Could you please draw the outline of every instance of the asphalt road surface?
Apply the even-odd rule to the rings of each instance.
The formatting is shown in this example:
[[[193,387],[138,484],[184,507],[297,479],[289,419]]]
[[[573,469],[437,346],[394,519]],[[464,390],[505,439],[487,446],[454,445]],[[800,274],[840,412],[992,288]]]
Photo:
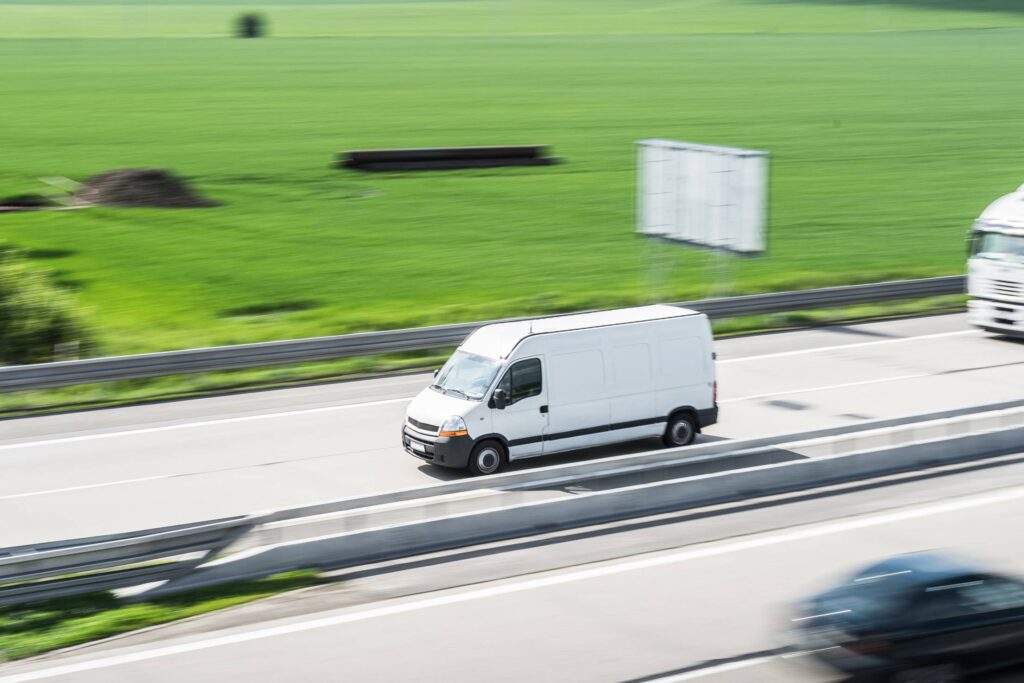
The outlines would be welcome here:
[[[398,434],[408,400],[427,383],[429,375],[414,375],[60,415],[0,421],[0,519],[18,522],[0,525],[0,547],[149,528],[427,484],[463,475],[423,464],[401,451]],[[721,423],[708,430],[709,437],[737,438],[796,432],[819,427],[1017,399],[1024,393],[1024,345],[971,329],[961,314],[727,339],[717,343]],[[657,444],[649,441],[518,463],[527,467],[650,449]]]
[[[679,515],[656,524],[635,520],[615,534],[579,537],[556,544],[528,543],[501,552],[345,581],[338,590],[364,595],[364,604],[326,610],[315,592],[306,598],[305,608],[285,618],[260,619],[228,628],[205,630],[190,623],[44,661],[9,664],[0,669],[0,683],[48,680],[81,683],[105,682],[236,681],[275,683],[281,681],[560,681],[698,680],[710,683],[833,682],[839,678],[807,666],[807,656],[781,657],[777,650],[787,644],[788,605],[857,567],[899,553],[943,547],[1002,571],[1024,575],[1019,539],[1024,538],[1024,454],[997,467],[966,465],[956,474],[928,478],[909,474],[884,487],[852,485],[842,492],[787,498],[768,507],[747,506],[716,516]],[[418,588],[401,598],[379,599],[401,581]],[[447,578],[461,586],[448,589],[435,583]]]

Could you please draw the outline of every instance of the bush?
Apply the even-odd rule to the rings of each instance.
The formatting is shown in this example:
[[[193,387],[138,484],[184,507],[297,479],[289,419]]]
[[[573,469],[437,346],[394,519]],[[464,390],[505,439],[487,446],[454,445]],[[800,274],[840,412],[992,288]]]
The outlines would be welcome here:
[[[0,245],[0,363],[23,364],[54,360],[56,352],[63,345],[74,345],[81,351],[92,348],[92,336],[70,296],[55,285],[47,273],[31,265],[10,247]]]
[[[258,14],[250,13],[241,15],[238,19],[237,24],[237,36],[241,38],[258,38],[263,36],[265,32],[265,23],[263,17]]]

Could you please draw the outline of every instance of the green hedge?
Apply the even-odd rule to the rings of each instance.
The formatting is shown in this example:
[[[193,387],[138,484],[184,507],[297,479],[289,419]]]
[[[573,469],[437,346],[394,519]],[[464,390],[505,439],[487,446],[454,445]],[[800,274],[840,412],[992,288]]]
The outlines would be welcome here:
[[[44,362],[54,360],[56,351],[64,345],[77,345],[78,353],[89,351],[93,344],[93,337],[72,297],[57,286],[47,272],[31,264],[10,246],[0,245],[0,363],[17,364]]]

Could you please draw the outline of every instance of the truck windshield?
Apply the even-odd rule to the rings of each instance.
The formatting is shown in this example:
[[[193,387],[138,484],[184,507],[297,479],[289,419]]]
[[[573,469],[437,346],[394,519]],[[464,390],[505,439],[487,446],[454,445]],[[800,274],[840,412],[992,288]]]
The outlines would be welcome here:
[[[975,242],[973,255],[982,258],[1016,261],[1024,264],[1024,236],[992,232],[981,232]]]
[[[444,394],[477,401],[483,397],[496,376],[501,366],[498,361],[466,352],[457,350],[439,372],[431,388]]]

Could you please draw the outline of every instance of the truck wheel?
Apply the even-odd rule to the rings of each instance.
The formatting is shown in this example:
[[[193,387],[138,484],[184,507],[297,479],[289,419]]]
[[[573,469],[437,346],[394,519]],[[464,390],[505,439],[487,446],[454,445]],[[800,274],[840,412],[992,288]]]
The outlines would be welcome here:
[[[475,476],[495,474],[503,468],[506,460],[505,451],[501,444],[495,441],[483,441],[475,446],[472,450],[467,468],[470,473]]]
[[[688,445],[693,442],[697,432],[697,426],[693,418],[687,413],[678,413],[670,417],[664,434],[662,440],[666,447],[678,447]]]

